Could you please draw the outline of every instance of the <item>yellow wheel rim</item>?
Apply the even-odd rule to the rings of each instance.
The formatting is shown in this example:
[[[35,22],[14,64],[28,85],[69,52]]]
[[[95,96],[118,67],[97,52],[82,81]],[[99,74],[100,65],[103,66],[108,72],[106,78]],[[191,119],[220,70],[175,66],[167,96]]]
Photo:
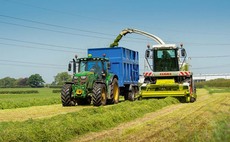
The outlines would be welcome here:
[[[105,105],[106,103],[106,95],[105,88],[103,87],[101,96],[102,100],[101,99],[102,103],[103,104]]]
[[[115,101],[119,101],[119,91],[118,84],[116,82],[114,85],[113,91],[114,99]]]

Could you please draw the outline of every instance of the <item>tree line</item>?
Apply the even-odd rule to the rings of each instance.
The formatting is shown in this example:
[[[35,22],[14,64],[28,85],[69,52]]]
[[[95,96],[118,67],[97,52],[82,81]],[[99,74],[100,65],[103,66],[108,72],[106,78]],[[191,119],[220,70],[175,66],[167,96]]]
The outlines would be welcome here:
[[[33,74],[28,77],[20,78],[16,79],[11,77],[7,77],[0,79],[0,88],[21,88],[32,87],[34,88],[45,87],[45,82],[40,74]],[[57,86],[61,86],[62,85],[67,81],[71,81],[72,77],[66,72],[61,72],[63,73],[59,73],[54,77],[54,81],[50,84],[49,85]]]

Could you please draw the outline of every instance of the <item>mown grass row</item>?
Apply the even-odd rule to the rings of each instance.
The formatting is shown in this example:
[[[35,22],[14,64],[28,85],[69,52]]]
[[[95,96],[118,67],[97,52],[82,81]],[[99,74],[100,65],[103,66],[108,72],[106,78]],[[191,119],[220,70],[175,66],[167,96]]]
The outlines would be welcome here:
[[[128,101],[114,105],[102,107],[98,107],[86,108],[77,112],[65,114],[66,115],[59,115],[48,119],[36,120],[31,119],[23,122],[4,122],[0,123],[0,141],[52,141],[63,141],[70,140],[76,136],[84,134],[88,132],[94,132],[108,129],[117,125],[121,123],[133,120],[144,115],[144,114],[158,110],[168,105],[179,103],[177,99],[168,97],[164,99],[156,100],[158,99],[153,99],[131,102]]]
[[[55,104],[59,104],[61,103],[60,94],[58,93],[53,93],[52,90],[54,89],[46,88],[39,88],[37,89],[39,93],[35,94],[32,93],[28,94],[0,94],[0,109],[8,109],[25,107],[36,106],[48,105]],[[12,89],[9,91],[27,91],[30,89],[24,88],[20,88],[22,89],[16,88],[18,89]],[[10,89],[0,89],[3,91],[7,91]]]

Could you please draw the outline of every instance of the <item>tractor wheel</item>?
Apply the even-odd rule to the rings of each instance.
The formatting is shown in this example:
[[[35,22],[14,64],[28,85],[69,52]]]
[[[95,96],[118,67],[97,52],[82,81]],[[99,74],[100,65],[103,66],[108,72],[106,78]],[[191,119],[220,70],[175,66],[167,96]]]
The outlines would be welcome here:
[[[111,93],[113,100],[112,99],[113,102],[111,103],[117,104],[119,101],[119,93],[120,93],[118,84],[118,80],[115,78],[114,77],[111,88]]]
[[[95,106],[106,105],[107,96],[106,93],[106,89],[104,84],[99,84],[95,83],[93,89],[93,95],[92,97],[93,101],[93,105]]]
[[[135,91],[133,86],[130,92],[129,90],[128,97],[129,102],[130,101],[134,101],[135,99]]]
[[[72,101],[72,85],[70,84],[65,84],[62,89],[61,93],[61,97],[62,105],[65,106],[71,106],[75,105],[74,101]]]

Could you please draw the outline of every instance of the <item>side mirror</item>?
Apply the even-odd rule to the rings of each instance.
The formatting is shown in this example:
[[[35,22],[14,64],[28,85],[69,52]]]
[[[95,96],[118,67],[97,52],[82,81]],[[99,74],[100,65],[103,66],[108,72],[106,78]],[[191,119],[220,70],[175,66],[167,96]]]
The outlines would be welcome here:
[[[184,57],[186,56],[186,51],[183,47],[183,49],[181,49],[181,56]]]
[[[146,50],[145,53],[145,58],[149,58],[150,56],[150,50]]]
[[[107,64],[108,71],[109,70],[111,69],[111,65],[109,61]]]
[[[71,71],[72,66],[70,62],[68,65],[68,71]]]

